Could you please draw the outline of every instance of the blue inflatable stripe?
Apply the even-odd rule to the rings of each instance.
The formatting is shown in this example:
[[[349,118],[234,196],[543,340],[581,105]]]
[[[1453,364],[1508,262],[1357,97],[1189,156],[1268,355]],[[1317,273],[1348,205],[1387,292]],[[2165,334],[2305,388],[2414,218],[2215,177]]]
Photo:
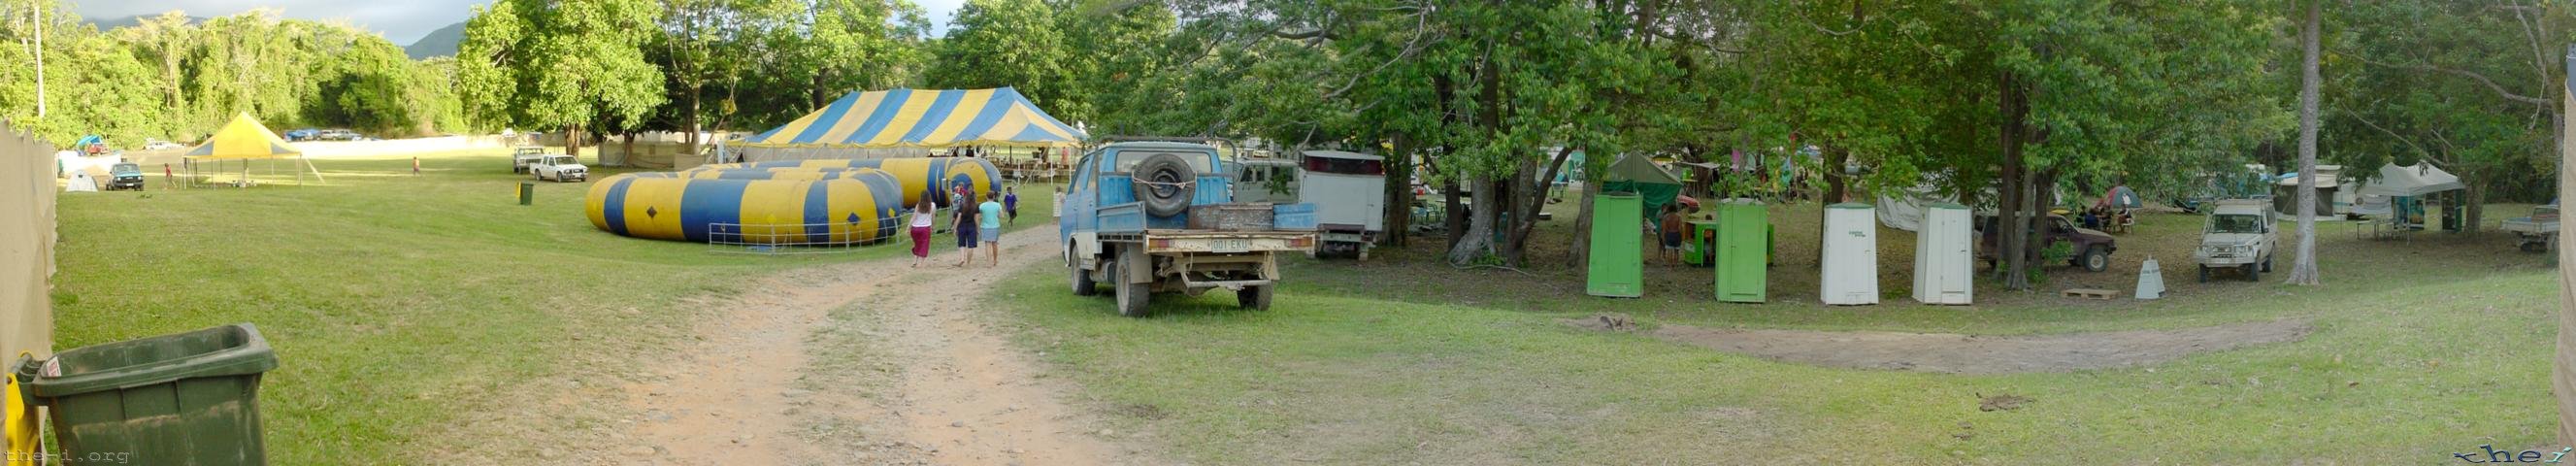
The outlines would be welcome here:
[[[609,189],[603,201],[602,217],[606,220],[611,232],[623,236],[628,235],[623,215],[625,215],[624,206],[626,202],[628,187],[637,179],[633,177],[625,177],[617,180]]]
[[[829,190],[830,180],[813,182],[804,201],[803,214],[809,241],[819,243],[830,241],[830,225],[835,221],[829,218],[829,204],[827,196]]]
[[[739,224],[741,203],[747,182],[697,182],[687,183],[683,192],[681,204],[682,225],[711,225],[719,223]],[[688,241],[706,242],[708,233],[703,227],[682,232]]]

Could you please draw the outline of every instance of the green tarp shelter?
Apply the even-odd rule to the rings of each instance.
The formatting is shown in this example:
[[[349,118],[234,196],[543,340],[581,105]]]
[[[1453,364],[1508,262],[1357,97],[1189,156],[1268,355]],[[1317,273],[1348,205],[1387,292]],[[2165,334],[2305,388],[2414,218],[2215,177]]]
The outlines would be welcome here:
[[[1653,219],[1664,206],[1674,202],[1684,186],[1679,178],[1657,166],[1647,157],[1632,154],[1620,156],[1609,165],[1601,176],[1603,192],[1625,192],[1638,194],[1641,199],[1641,212],[1646,218]]]

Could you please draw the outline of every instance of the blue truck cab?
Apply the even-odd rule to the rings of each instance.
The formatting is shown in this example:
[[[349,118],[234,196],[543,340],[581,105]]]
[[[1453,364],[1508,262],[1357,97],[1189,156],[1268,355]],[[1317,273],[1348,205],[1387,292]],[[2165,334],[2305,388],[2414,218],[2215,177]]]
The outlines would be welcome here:
[[[1312,205],[1232,202],[1230,165],[1215,145],[1188,142],[1140,141],[1108,143],[1086,153],[1074,167],[1059,221],[1059,235],[1076,295],[1094,295],[1104,283],[1113,289],[1121,314],[1144,317],[1150,293],[1178,291],[1195,295],[1221,287],[1235,292],[1245,307],[1266,309],[1278,279],[1276,253],[1312,251],[1316,237]]]

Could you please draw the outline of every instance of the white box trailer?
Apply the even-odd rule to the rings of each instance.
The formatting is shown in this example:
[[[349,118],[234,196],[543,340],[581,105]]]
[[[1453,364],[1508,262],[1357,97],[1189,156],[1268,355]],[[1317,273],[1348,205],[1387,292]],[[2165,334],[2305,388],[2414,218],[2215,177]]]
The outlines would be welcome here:
[[[1873,305],[1879,302],[1877,255],[1875,232],[1877,224],[1873,205],[1864,203],[1839,203],[1827,207],[1822,244],[1821,301],[1829,305]]]
[[[1365,260],[1367,250],[1382,232],[1386,199],[1384,158],[1380,156],[1340,151],[1305,151],[1302,158],[1297,185],[1297,202],[1315,205],[1321,244],[1318,248],[1318,255],[1345,255]]]
[[[1924,206],[1917,238],[1913,292],[1914,299],[1924,304],[1945,305],[1967,305],[1972,304],[1974,264],[1972,217],[1968,208],[1957,203],[1937,203]]]

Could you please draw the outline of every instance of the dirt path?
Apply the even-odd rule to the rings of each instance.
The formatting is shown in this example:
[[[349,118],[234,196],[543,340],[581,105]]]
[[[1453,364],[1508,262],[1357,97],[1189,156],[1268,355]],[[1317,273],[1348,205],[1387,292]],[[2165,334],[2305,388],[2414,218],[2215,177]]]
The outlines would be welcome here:
[[[2264,344],[2297,341],[2309,334],[2311,325],[2298,319],[2167,330],[2145,330],[2021,336],[1990,336],[1896,332],[1708,329],[1681,325],[1663,325],[1651,332],[1655,337],[1733,353],[1746,354],[1782,361],[1840,367],[1974,374],[2054,372],[2154,364],[2194,354]],[[1574,320],[1567,323],[1590,328],[1604,327],[1593,320]]]
[[[974,315],[983,289],[1024,266],[1052,264],[1057,253],[1042,231],[1007,235],[1001,267],[952,268],[955,250],[934,247],[934,268],[909,269],[910,256],[801,270],[770,279],[699,327],[700,340],[677,358],[684,375],[628,387],[627,407],[642,415],[629,431],[644,444],[623,449],[627,464],[954,464],[969,465],[1122,463],[1121,448],[1094,435],[1089,418],[1056,398],[1068,390],[1038,373],[1035,363]],[[817,372],[819,365],[852,372],[848,365],[826,363],[850,359],[886,372],[867,377]],[[854,349],[816,343],[836,330],[866,339]],[[860,313],[847,319],[834,319],[834,309]]]

